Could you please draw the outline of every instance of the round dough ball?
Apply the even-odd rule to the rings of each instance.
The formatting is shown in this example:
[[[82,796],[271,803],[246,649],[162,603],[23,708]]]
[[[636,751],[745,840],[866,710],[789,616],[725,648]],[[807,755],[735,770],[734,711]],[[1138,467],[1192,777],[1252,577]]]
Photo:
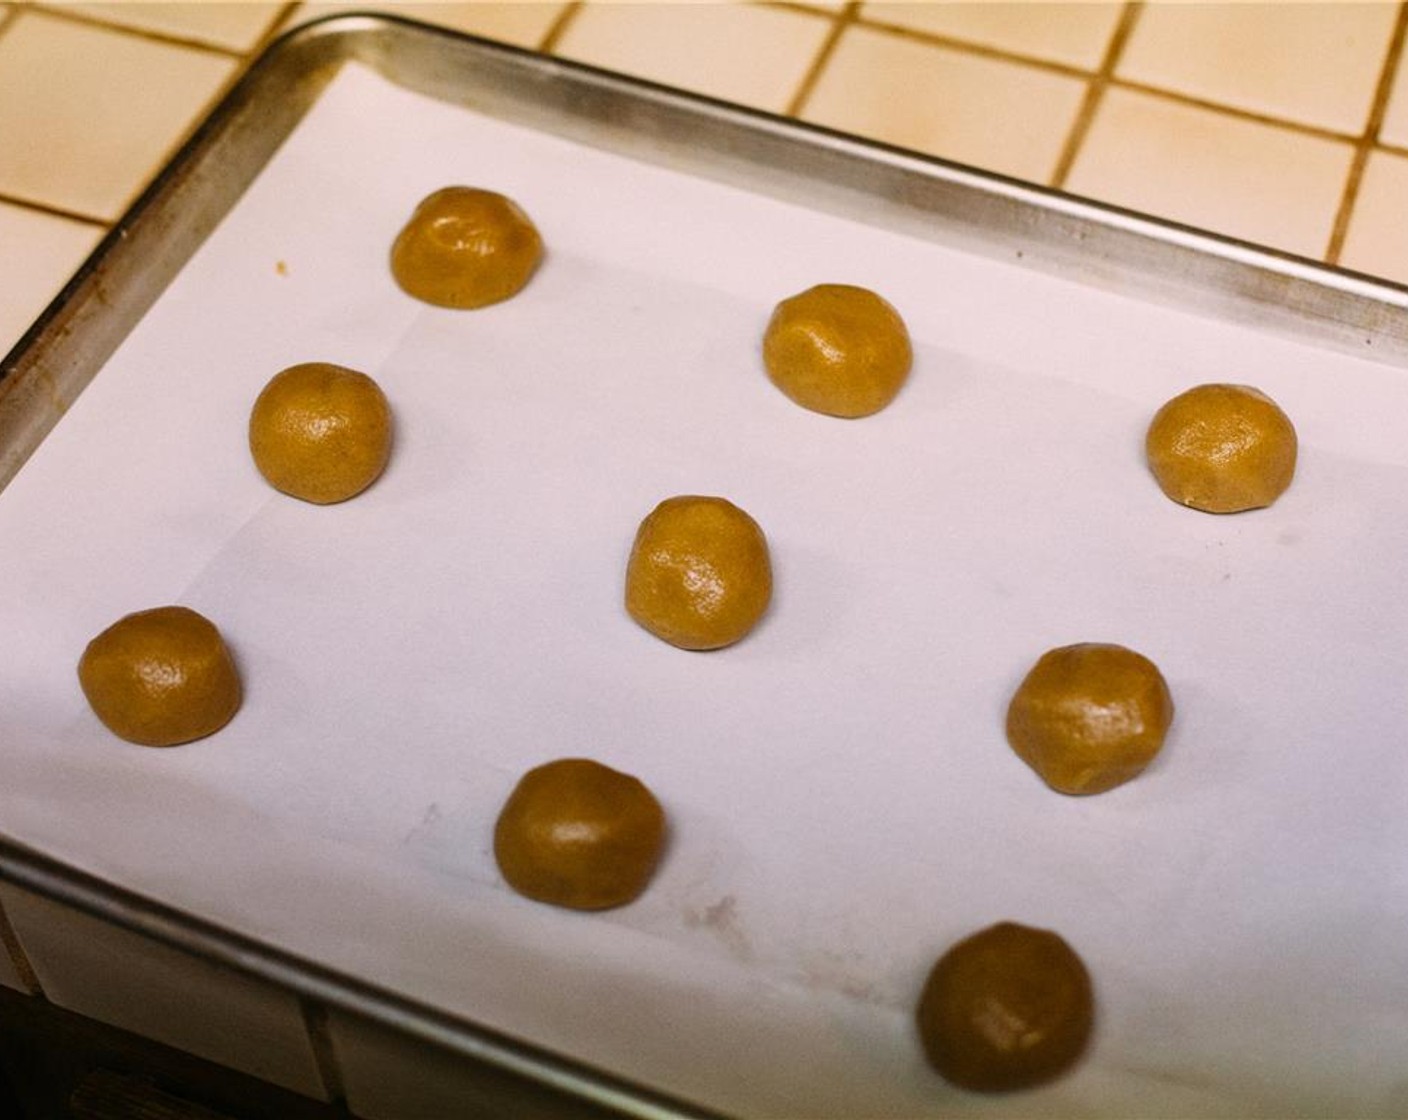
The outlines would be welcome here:
[[[974,934],[950,948],[934,966],[925,983],[917,1009],[918,1034],[928,1060],[946,1080],[966,1089],[984,1092],[1014,1091],[1046,1083],[1068,1070],[1084,1053],[1094,1025],[1094,999],[1091,978],[1079,955],[1056,933],[1005,921]]]
[[[662,501],[639,526],[628,562],[625,593],[626,610],[641,626],[668,643],[689,650],[714,650],[739,641],[755,626],[768,607],[773,587],[769,551],[763,532],[754,519],[729,501],[717,497],[679,496]]]
[[[317,504],[339,503],[363,491],[380,476],[389,459],[392,435],[391,409],[377,383],[365,374],[328,363],[305,363],[288,368],[275,376],[258,395],[249,420],[249,444],[257,469],[272,486],[284,493]]]
[[[199,613],[182,606],[165,606],[126,615],[89,642],[78,664],[79,683],[93,711],[110,731],[129,742],[156,747],[172,746],[209,736],[229,722],[240,706],[243,691],[235,664],[217,628]]]
[[[631,902],[645,889],[659,861],[665,842],[665,816],[660,804],[647,787],[637,779],[589,759],[572,758],[553,761],[526,772],[508,798],[497,821],[494,837],[495,858],[505,879],[514,890],[531,899],[573,909],[600,910]]]
[[[1173,717],[1173,702],[1166,684],[1155,663],[1138,653],[1114,644],[1085,643],[1054,649],[1043,655],[1023,680],[1009,704],[1005,730],[1012,749],[1054,789],[1065,794],[1096,794],[1119,786],[1140,774],[1160,751]]]
[[[853,419],[872,414],[887,406],[903,386],[912,365],[911,343],[903,319],[889,303],[870,290],[849,285],[823,284],[809,289],[778,304],[767,327],[763,346],[764,362],[772,382],[796,403],[815,412]]]
[[[478,309],[513,297],[527,284],[541,260],[543,246],[540,234],[526,214],[511,199],[492,191],[453,185],[431,194],[420,203],[394,242],[390,265],[396,282],[407,294],[433,305],[456,309]]]
[[[1270,506],[1291,484],[1296,465],[1298,445],[1296,431],[1288,417],[1272,399],[1253,387],[1227,384],[1207,384],[1191,389],[1168,401],[1154,416],[1145,439],[1148,464],[1164,494],[1177,503],[1206,512],[1229,513]]]

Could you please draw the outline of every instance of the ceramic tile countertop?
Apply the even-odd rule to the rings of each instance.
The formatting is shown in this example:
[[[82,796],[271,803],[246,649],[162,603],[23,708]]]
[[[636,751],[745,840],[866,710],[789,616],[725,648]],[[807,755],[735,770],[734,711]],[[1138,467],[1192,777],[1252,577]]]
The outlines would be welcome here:
[[[886,3],[797,0],[786,2],[615,2],[544,0],[526,3],[18,2],[0,2],[0,350],[10,347],[201,116],[272,37],[306,19],[343,10],[377,7],[838,128],[1401,282],[1408,282],[1408,229],[1397,203],[1408,194],[1408,81],[1402,78],[1407,5],[1400,2],[995,2],[991,0]]]

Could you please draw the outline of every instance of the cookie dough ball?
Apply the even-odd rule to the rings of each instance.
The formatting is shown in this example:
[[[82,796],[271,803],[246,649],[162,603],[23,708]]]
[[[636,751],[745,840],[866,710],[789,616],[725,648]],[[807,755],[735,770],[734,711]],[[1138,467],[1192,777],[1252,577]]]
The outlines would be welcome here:
[[[394,243],[391,256],[391,270],[398,285],[411,296],[439,307],[474,310],[513,297],[526,285],[540,262],[543,249],[540,234],[529,218],[511,199],[492,191],[454,185],[431,194],[420,203]]]
[[[1023,680],[1009,704],[1005,730],[1012,749],[1054,789],[1065,794],[1096,794],[1119,786],[1140,774],[1160,751],[1173,717],[1173,701],[1163,677],[1152,661],[1132,650],[1115,644],[1085,643],[1053,649],[1042,656]]]
[[[912,350],[907,328],[897,311],[876,293],[860,287],[826,283],[807,290],[778,304],[766,329],[763,346],[764,362],[771,381],[796,403],[815,412],[853,419],[872,414],[889,405],[904,383],[912,365]]]
[[[1254,387],[1226,384],[1209,384],[1196,387],[1168,401],[1154,416],[1145,439],[1148,464],[1163,492],[1173,501],[1208,513],[1231,513],[1272,505],[1291,483],[1297,461],[1297,434],[1290,420],[1275,402]]]
[[[527,772],[510,795],[497,821],[494,837],[495,858],[505,879],[514,890],[531,899],[573,909],[598,910],[624,905],[643,893],[658,863],[665,843],[665,815],[657,799],[640,780],[592,760],[573,758],[550,762]]]
[[[1079,955],[1056,933],[1005,921],[974,934],[953,946],[937,961],[927,979],[917,1009],[918,1034],[928,1060],[945,1079],[967,1090],[1001,1092],[1030,1088],[1052,1080],[1068,1070],[1084,1053],[1093,1028],[1094,1000],[1091,978]]]
[[[229,651],[215,625],[194,610],[180,606],[166,606],[126,615],[89,642],[78,664],[79,683],[93,711],[110,731],[129,742],[156,747],[174,746],[208,736],[226,725],[241,705],[241,681]]]
[[[668,643],[687,650],[712,650],[737,642],[753,629],[769,605],[772,588],[770,555],[764,534],[754,518],[728,501],[719,497],[679,496],[662,501],[639,526],[628,562],[625,593],[626,610],[641,626]]]
[[[392,422],[389,404],[376,382],[365,374],[329,363],[305,363],[288,368],[275,376],[258,395],[249,420],[248,442],[257,468],[270,485],[284,493],[317,504],[339,503],[360,493],[379,477],[389,460],[392,436]]]

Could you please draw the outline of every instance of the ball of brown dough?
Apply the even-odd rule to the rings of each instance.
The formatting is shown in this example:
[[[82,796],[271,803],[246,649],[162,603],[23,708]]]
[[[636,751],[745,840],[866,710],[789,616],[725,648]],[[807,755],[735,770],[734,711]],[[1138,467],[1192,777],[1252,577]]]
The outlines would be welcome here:
[[[1054,789],[1066,794],[1094,794],[1114,788],[1139,775],[1160,751],[1173,717],[1173,703],[1167,685],[1155,664],[1139,653],[1115,644],[1085,643],[1053,649],[1042,656],[1020,684],[1009,705],[1005,730],[1012,749]]]
[[[531,899],[573,909],[598,910],[624,905],[639,896],[649,883],[663,851],[666,825],[664,811],[651,791],[636,778],[589,759],[571,758],[549,762],[524,774],[502,808],[494,833],[494,853],[502,875],[513,889]]]
[[[909,333],[898,312],[880,296],[865,288],[840,284],[821,284],[783,301],[776,307],[764,334],[764,364],[773,383],[794,402],[810,410],[837,417],[856,418],[876,413],[892,401],[906,381],[913,360]]]
[[[1062,1075],[1078,1061],[1088,1045],[1094,1022],[1094,993],[1089,973],[1079,955],[1057,933],[1004,921],[971,935],[950,948],[934,965],[923,988],[916,1014],[919,1038],[929,1062],[946,1079],[962,1088],[982,1092],[1007,1092],[1035,1087]]]
[[[107,728],[124,740],[147,746],[168,747],[196,740],[218,731],[232,719],[242,702],[242,686],[234,661],[217,627],[198,612],[182,606],[166,606],[128,614],[89,641],[77,665],[81,688],[92,709]]]
[[[668,643],[689,650],[718,649],[739,641],[752,630],[769,606],[773,587],[769,549],[761,528],[750,515],[724,498],[686,495],[663,500],[639,526],[627,565],[625,599],[628,614],[646,629]]]
[[[1245,385],[1208,384],[1193,388],[1169,400],[1155,415],[1146,434],[1146,459],[1161,489],[1172,501],[1204,512],[1231,513],[1269,506],[1290,486],[1296,468],[1298,445],[1296,430],[1282,409],[1262,391]]]
[[[496,192],[463,186],[450,186],[428,196],[418,206],[394,242],[391,255],[392,274],[399,286],[413,297],[430,304],[453,309],[476,309],[507,300],[527,286],[543,255],[543,241],[535,225],[514,201]]]
[[[377,383],[365,374],[329,363],[314,362],[292,366],[273,377],[256,399],[248,423],[248,441],[255,464],[267,482],[281,492],[315,504],[336,504],[359,494],[380,477],[389,459],[392,439],[392,418],[389,404]]]

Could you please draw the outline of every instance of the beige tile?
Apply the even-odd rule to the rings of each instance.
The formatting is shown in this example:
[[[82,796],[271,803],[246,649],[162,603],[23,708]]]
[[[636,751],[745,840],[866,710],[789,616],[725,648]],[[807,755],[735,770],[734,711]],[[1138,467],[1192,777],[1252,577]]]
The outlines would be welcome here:
[[[25,10],[0,40],[0,192],[104,219],[115,219],[139,187],[152,175],[234,71],[235,61],[202,51],[162,44]]]
[[[976,2],[866,3],[861,17],[1030,57],[1093,70],[1101,63],[1124,6],[1115,1],[1086,3]]]
[[[1326,249],[1352,156],[1352,146],[1135,92],[1111,89],[1104,98],[1066,184],[1070,191],[1203,228],[1312,257],[1320,257]]]
[[[2,885],[0,897],[47,997],[59,1006],[172,1046],[310,1097],[327,1099],[297,998],[271,986],[215,966],[13,886]]]
[[[728,3],[662,4],[601,3],[584,5],[568,27],[556,50],[559,55],[774,112],[784,110],[811,66],[832,24],[829,19],[792,10]]]
[[[1305,3],[1152,3],[1143,10],[1117,67],[1117,76],[1243,109],[1335,130],[1357,133],[1364,129],[1394,23],[1397,5],[1388,3],[1311,2]]]
[[[102,236],[103,230],[94,226],[11,205],[0,203],[0,275],[0,355],[9,350],[78,267]]]
[[[246,51],[255,45],[277,16],[283,5],[276,2],[253,2],[249,0],[225,0],[221,2],[132,2],[125,0],[86,3],[67,0],[51,0],[52,7],[112,23],[209,44],[235,51]]]
[[[1403,283],[1408,283],[1408,224],[1404,220],[1404,200],[1408,198],[1408,158],[1376,151],[1370,156],[1359,190],[1339,262],[1346,267]]]
[[[1384,143],[1408,149],[1408,49],[1400,57],[1390,98],[1382,124],[1379,139]]]
[[[536,48],[562,12],[566,3],[549,1],[514,3],[480,2],[406,3],[387,0],[377,3],[351,1],[344,3],[308,3],[300,6],[293,19],[299,23],[318,17],[352,11],[374,10],[435,24],[523,47]]]
[[[854,26],[844,34],[802,113],[806,120],[1040,183],[1049,181],[1086,89],[1085,82],[1024,65],[981,57]]]

